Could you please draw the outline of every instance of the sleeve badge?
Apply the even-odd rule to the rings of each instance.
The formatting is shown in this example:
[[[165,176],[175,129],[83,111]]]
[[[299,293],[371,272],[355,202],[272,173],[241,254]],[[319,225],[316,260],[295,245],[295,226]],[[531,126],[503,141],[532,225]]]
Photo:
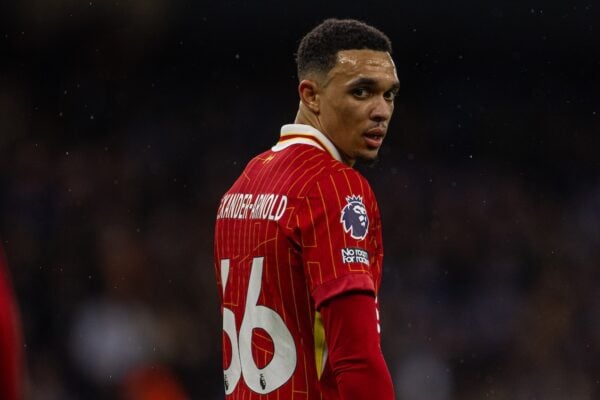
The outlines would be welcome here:
[[[366,208],[363,203],[362,196],[352,195],[346,197],[347,204],[344,207],[341,212],[341,216],[340,221],[343,225],[344,231],[349,234],[353,239],[362,240],[367,236],[369,221]]]

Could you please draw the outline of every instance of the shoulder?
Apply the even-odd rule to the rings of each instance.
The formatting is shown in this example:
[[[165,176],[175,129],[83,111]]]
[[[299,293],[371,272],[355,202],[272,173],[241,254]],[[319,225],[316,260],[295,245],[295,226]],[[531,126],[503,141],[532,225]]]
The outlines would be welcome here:
[[[369,183],[363,175],[357,170],[337,161],[333,160],[334,162],[331,167],[324,170],[315,179],[315,186],[320,187],[333,187],[342,194],[350,192],[359,195],[365,195],[372,196],[372,190]]]
[[[332,157],[329,153],[310,145],[294,145],[280,151],[273,151],[265,153],[255,158],[252,163],[260,169],[266,168],[270,177],[274,179],[278,179],[291,195],[301,198],[314,190],[316,186],[333,182],[339,185],[347,182],[366,181],[359,172]]]

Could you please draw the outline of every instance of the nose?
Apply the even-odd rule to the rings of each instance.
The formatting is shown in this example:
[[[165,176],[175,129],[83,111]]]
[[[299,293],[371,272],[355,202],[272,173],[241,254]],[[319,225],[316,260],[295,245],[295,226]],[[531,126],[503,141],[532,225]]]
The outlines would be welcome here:
[[[393,113],[394,105],[393,101],[389,101],[382,96],[376,96],[373,101],[374,101],[373,107],[371,111],[371,115],[370,116],[373,121],[380,122],[384,122],[388,121],[391,117],[392,113]]]

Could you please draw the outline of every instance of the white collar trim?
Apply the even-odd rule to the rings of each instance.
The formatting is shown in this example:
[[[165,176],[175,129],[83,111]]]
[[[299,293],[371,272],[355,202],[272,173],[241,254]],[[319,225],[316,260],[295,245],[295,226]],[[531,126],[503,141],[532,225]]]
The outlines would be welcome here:
[[[281,127],[280,141],[270,150],[277,152],[295,144],[304,144],[313,146],[329,153],[332,157],[341,162],[342,160],[340,153],[328,137],[312,126],[303,124],[286,124]]]

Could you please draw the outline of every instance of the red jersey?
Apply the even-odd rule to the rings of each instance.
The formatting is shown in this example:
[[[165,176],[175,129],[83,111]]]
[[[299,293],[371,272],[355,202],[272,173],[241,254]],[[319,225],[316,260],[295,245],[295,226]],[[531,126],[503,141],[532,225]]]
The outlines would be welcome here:
[[[321,304],[334,296],[351,291],[369,291],[376,296],[379,289],[383,254],[380,217],[376,199],[367,181],[357,171],[342,163],[338,151],[325,135],[309,125],[283,125],[279,142],[270,150],[252,159],[229,191],[224,195],[218,208],[215,232],[215,265],[223,316],[223,360],[225,391],[231,400],[274,399],[289,400],[338,399],[335,380],[328,362],[323,327],[318,309]]]

